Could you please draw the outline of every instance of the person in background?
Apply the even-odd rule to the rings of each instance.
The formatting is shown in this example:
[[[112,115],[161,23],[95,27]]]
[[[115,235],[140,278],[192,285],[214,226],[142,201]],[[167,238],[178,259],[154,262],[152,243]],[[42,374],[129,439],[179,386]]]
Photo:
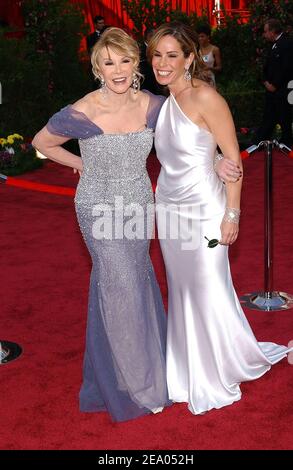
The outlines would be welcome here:
[[[92,49],[96,43],[100,38],[105,29],[106,29],[104,17],[99,15],[94,18],[94,23],[95,31],[87,36],[86,41],[87,46],[87,50],[90,56]]]
[[[261,141],[267,140],[271,138],[276,125],[280,125],[282,132],[280,141],[291,148],[293,143],[292,134],[292,107],[288,100],[288,92],[289,94],[288,84],[293,78],[293,40],[288,34],[284,32],[280,21],[276,19],[270,19],[265,22],[263,35],[266,40],[272,44],[270,49],[264,66],[263,83],[265,90],[265,102],[264,113],[262,123],[256,134],[254,143],[257,144]]]
[[[197,28],[198,39],[199,45],[199,54],[202,58],[205,64],[208,68],[210,72],[211,81],[214,86],[216,86],[215,73],[222,71],[222,66],[221,55],[219,47],[218,47],[210,43],[211,35],[211,29],[209,25],[202,25]]]
[[[162,94],[162,89],[161,91],[157,81],[156,81],[152,67],[147,58],[146,52],[148,43],[151,37],[155,33],[155,28],[150,28],[145,30],[144,35],[144,40],[140,48],[140,71],[143,76],[142,88],[147,90],[155,94]]]
[[[95,30],[94,32],[87,36],[86,40],[87,46],[87,50],[90,57],[91,53],[94,46],[99,40],[101,38],[102,34],[107,28],[105,24],[104,17],[99,15],[94,18],[94,22]],[[101,85],[100,81],[93,76],[91,65],[89,63],[89,73],[91,80],[91,90],[95,90],[101,86]]]

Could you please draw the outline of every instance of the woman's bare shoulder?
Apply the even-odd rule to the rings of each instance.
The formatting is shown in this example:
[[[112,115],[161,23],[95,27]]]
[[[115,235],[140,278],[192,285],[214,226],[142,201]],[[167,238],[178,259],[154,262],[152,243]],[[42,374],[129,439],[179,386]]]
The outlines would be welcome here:
[[[216,91],[214,87],[211,86],[207,83],[201,80],[196,80],[193,87],[189,90],[189,97],[185,95],[185,100],[189,98],[189,106],[194,105],[199,112],[203,112],[208,109],[216,109],[220,110],[226,106],[226,102],[222,96]]]
[[[150,102],[151,101],[151,97],[147,92],[143,91],[139,91],[136,96],[136,98],[141,106],[145,107],[146,108]]]
[[[221,94],[216,91],[213,87],[202,87],[199,91],[197,103],[198,108],[203,115],[211,114],[211,116],[215,115],[219,116],[223,113],[227,113],[229,111],[229,107],[226,101]]]
[[[220,51],[219,47],[215,45],[212,45],[212,51],[215,52]]]
[[[218,94],[214,87],[213,87],[203,80],[197,79],[193,81],[193,87],[189,88],[189,93],[185,95],[187,97],[193,101],[203,100],[207,99],[211,99],[218,95]]]
[[[93,91],[84,96],[72,104],[73,109],[82,112],[86,114],[93,105],[96,100],[96,91]]]

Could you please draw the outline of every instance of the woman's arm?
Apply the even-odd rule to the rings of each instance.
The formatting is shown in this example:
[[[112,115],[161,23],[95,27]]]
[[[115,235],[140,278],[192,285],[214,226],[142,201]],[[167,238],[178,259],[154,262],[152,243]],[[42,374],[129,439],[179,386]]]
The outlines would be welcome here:
[[[203,119],[212,133],[224,156],[235,162],[240,168],[243,174],[243,169],[234,124],[230,110],[225,100],[213,89],[209,87],[201,87],[200,93],[198,93],[198,97],[199,111]],[[240,212],[240,202],[242,182],[242,175],[237,182],[232,183],[226,182],[227,204],[227,213],[230,209],[234,209]],[[223,219],[221,226],[222,238],[221,243],[226,244],[230,244],[234,242],[238,235],[238,225],[236,216],[234,222],[228,220],[232,218],[226,214]]]
[[[213,53],[215,61],[214,66],[210,69],[214,72],[218,72],[222,70],[222,63],[220,50],[217,46],[213,46]]]
[[[49,132],[46,127],[46,126],[38,132],[35,136],[31,144],[44,155],[48,158],[63,165],[71,167],[81,172],[82,170],[82,159],[78,156],[66,150],[62,146],[62,144],[71,139],[69,138],[55,135]]]

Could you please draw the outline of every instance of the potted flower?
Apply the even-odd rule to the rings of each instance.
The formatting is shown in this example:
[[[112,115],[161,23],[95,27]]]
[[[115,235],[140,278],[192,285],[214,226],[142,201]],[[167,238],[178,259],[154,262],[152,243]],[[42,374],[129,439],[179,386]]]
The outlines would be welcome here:
[[[31,170],[42,167],[42,161],[37,158],[35,151],[30,142],[25,142],[23,136],[16,133],[0,138],[0,172],[8,176],[18,175]]]

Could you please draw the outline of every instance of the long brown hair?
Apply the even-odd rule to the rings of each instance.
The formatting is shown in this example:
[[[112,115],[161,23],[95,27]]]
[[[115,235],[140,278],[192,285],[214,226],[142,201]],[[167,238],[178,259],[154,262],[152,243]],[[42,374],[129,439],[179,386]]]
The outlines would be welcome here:
[[[185,58],[189,57],[192,52],[194,55],[194,59],[191,64],[189,70],[192,77],[200,79],[210,83],[210,74],[208,69],[204,62],[198,53],[198,41],[197,34],[189,25],[178,22],[172,22],[170,23],[166,23],[158,27],[148,43],[147,54],[149,61],[151,62],[153,56],[159,41],[165,36],[173,36],[178,42],[183,52]]]

